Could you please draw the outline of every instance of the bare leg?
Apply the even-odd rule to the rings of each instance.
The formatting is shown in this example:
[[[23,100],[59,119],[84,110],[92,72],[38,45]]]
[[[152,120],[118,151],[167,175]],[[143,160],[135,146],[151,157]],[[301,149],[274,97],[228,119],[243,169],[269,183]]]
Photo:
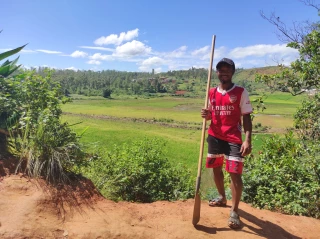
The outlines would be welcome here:
[[[233,211],[238,212],[238,208],[242,193],[243,188],[243,184],[241,174],[230,173],[231,178],[231,182],[232,200],[232,206],[231,211]]]
[[[216,186],[217,189],[219,194],[223,201],[226,201],[226,198],[224,184],[224,175],[222,170],[222,166],[215,168],[213,168],[214,179]]]

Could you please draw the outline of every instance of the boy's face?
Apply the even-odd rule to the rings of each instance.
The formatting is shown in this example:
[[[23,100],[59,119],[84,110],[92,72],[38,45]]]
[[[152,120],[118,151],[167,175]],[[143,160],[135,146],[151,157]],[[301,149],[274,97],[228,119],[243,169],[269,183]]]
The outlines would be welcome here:
[[[222,84],[226,84],[231,83],[233,74],[234,73],[232,67],[226,64],[222,64],[224,65],[221,65],[217,71],[217,74],[218,78]]]

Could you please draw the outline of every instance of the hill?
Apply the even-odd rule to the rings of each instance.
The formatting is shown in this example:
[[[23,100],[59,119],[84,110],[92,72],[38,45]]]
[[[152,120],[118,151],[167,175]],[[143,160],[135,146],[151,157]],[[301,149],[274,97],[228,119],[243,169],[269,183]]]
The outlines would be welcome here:
[[[194,199],[174,202],[161,201],[148,204],[142,204],[126,202],[113,202],[102,197],[88,180],[83,178],[68,185],[52,188],[41,181],[37,182],[29,179],[22,174],[16,175],[12,174],[14,162],[11,160],[1,158],[0,163],[0,238],[6,239],[59,238],[82,239],[101,238],[179,238],[183,239],[208,238],[317,238],[320,230],[320,220],[299,216],[290,216],[264,210],[255,209],[244,203],[240,203],[240,214],[243,225],[242,230],[234,231],[227,227],[227,221],[230,208],[210,208],[205,201],[202,202],[201,217],[199,224],[195,227],[191,223]]]
[[[129,72],[109,70],[103,71],[90,71],[56,70],[52,75],[53,79],[61,84],[63,92],[67,95],[72,94],[76,94],[90,96],[103,96],[107,98],[111,95],[146,95],[150,96],[155,94],[159,95],[176,94],[183,91],[184,95],[195,96],[202,96],[205,91],[208,74],[208,69],[200,68],[193,68],[186,70],[181,70],[164,72],[156,74],[141,72]],[[274,73],[278,68],[274,65],[269,67],[255,68],[249,69],[237,68],[233,78],[235,83],[247,87],[249,92],[254,92],[267,88],[262,84],[258,84],[254,82],[255,74],[267,74]],[[39,68],[38,73],[45,76],[47,71],[43,68]],[[213,79],[212,84],[217,84],[217,77],[214,71],[212,77]]]

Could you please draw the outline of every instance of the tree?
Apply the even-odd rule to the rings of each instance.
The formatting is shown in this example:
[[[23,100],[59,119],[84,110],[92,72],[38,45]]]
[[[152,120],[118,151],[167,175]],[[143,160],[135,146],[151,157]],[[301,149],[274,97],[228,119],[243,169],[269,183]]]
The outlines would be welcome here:
[[[291,93],[293,95],[297,95],[306,92],[310,89],[314,89],[315,94],[308,96],[297,110],[294,116],[296,130],[299,140],[296,140],[296,134],[289,130],[283,137],[273,135],[263,143],[261,152],[258,156],[249,158],[246,162],[246,172],[244,176],[245,185],[244,196],[245,201],[261,208],[270,209],[292,214],[311,216],[316,218],[320,218],[320,156],[319,152],[320,134],[320,95],[319,91],[320,87],[319,79],[320,59],[320,26],[319,22],[296,25],[289,30],[274,13],[268,18],[263,15],[263,17],[278,28],[280,39],[288,42],[287,46],[298,50],[299,54],[299,58],[288,67],[279,64],[279,72],[271,75],[257,75],[256,80],[264,82],[270,87],[272,91],[278,90]],[[319,12],[320,7],[311,0],[300,0],[305,4],[315,8]]]
[[[272,24],[276,26],[280,33],[279,39],[286,42],[289,42],[287,46],[298,50],[300,58],[293,62],[290,67],[279,64],[280,72],[272,75],[257,75],[256,80],[264,82],[273,90],[279,90],[285,92],[289,92],[293,95],[297,95],[305,92],[313,88],[320,89],[320,83],[319,79],[320,71],[320,22],[313,23],[305,22],[302,24],[294,24],[293,28],[288,29],[284,23],[280,21],[273,12],[269,18],[262,13],[261,12],[262,17],[269,21]],[[315,4],[310,0],[300,1],[317,9],[319,15],[320,6]]]
[[[103,96],[105,98],[110,98],[112,91],[111,89],[107,88],[106,87],[103,91],[102,97]]]

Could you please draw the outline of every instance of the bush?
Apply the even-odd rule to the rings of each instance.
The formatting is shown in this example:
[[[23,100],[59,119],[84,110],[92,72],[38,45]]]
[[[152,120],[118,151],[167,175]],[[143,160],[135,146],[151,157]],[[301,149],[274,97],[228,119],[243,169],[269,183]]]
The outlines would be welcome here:
[[[84,163],[84,154],[80,148],[76,134],[72,131],[67,123],[61,123],[60,118],[62,111],[60,105],[69,101],[65,96],[58,83],[51,81],[50,71],[46,77],[38,76],[33,72],[27,72],[24,74],[18,75],[12,78],[2,79],[1,84],[6,91],[1,93],[0,108],[0,112],[6,112],[5,117],[2,118],[2,122],[7,125],[11,137],[8,140],[8,148],[11,153],[20,159],[19,167],[25,171],[29,176],[37,178],[43,176],[49,183],[57,183],[64,182],[68,179],[67,173],[72,171],[74,167]]]
[[[122,147],[115,147],[113,151],[100,158],[99,157],[91,161],[89,167],[82,168],[83,173],[90,178],[105,197],[116,201],[121,200],[139,202],[151,202],[159,200],[173,200],[190,198],[194,196],[194,178],[191,177],[190,171],[180,165],[172,166],[164,154],[162,149],[166,144],[156,139],[150,140],[146,139],[142,141],[135,142],[131,145],[124,144]]]
[[[244,189],[243,198],[245,202],[251,203],[257,207],[281,212],[290,214],[310,216],[320,219],[320,156],[317,142],[307,147],[303,145],[300,141],[294,139],[292,132],[288,132],[283,139],[275,135],[267,139],[262,147],[262,151],[258,157],[252,157],[247,159],[246,164],[245,171],[243,175],[244,183]]]
[[[299,137],[304,140],[309,140],[313,141],[316,140],[320,141],[320,94],[318,93],[303,100],[302,105],[299,107],[294,115],[295,124],[295,128],[298,129]]]

